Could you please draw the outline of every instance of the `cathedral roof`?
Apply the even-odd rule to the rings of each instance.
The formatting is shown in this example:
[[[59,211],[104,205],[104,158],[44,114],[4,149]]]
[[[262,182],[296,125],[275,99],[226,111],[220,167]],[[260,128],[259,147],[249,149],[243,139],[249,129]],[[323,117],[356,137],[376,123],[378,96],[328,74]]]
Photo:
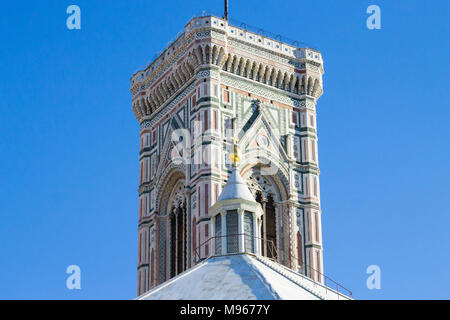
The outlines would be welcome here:
[[[217,201],[227,200],[234,199],[242,199],[254,202],[256,202],[254,197],[250,191],[247,185],[237,170],[237,168],[233,165],[233,170],[231,174],[227,183],[221,193]]]
[[[136,299],[143,300],[170,300],[174,299],[203,300],[252,300],[256,299],[273,300],[283,299],[294,300],[351,299],[350,298],[317,282],[267,258],[245,254],[238,255],[218,256],[208,259],[144,294]]]

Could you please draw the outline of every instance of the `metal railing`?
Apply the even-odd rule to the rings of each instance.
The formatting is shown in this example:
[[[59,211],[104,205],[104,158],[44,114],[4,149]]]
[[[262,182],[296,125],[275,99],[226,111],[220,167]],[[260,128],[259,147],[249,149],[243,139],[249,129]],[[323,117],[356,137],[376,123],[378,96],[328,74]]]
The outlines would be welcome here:
[[[194,260],[195,264],[215,256],[219,256],[224,255],[221,253],[215,254],[215,243],[216,239],[223,238],[244,236],[244,247],[242,252],[239,250],[235,253],[246,253],[255,254],[255,249],[254,252],[248,251],[245,244],[246,237],[257,239],[263,246],[266,245],[267,255],[263,257],[277,263],[279,257],[277,248],[273,241],[259,237],[249,235],[244,233],[239,234],[224,235],[218,236],[213,236],[207,239],[194,249]],[[327,294],[330,289],[336,292],[339,300],[339,293],[353,298],[353,292],[318,270],[310,266],[303,262],[298,271],[284,265],[280,265],[289,271],[294,273],[325,288],[324,289]],[[297,261],[297,257],[289,254],[288,256],[290,259],[289,263],[292,265],[292,261]],[[200,251],[205,247],[204,254]],[[206,250],[206,245],[208,245],[208,250]],[[225,253],[229,255],[234,253]],[[262,247],[260,251],[264,251]],[[314,280],[318,278],[319,281]]]
[[[310,266],[305,263],[302,263],[301,270],[302,272],[296,272],[302,275],[306,275],[307,274],[303,272],[308,270],[309,272],[307,277],[315,281],[313,275],[312,277],[313,274],[318,275],[319,275],[318,279],[319,284],[323,282],[319,280],[323,280],[324,287],[327,289],[330,288],[334,290],[335,288],[338,293],[341,293],[350,297],[353,298],[353,294],[351,290],[348,289],[339,283],[328,276],[324,274],[318,270]],[[294,256],[290,255],[290,259],[298,259]],[[289,269],[291,270],[295,272],[295,270]],[[291,264],[292,264],[292,260],[291,260]]]
[[[254,26],[247,23],[234,18],[228,18],[228,24],[241,29],[244,31],[246,31],[261,35],[262,37],[269,38],[273,40],[285,43],[293,46],[297,48],[306,48],[318,51],[318,50],[304,42],[303,42],[283,36],[283,35],[271,32],[260,27]],[[211,12],[202,11],[202,14],[196,14],[190,19],[195,18],[213,16],[223,19],[223,15],[210,11]]]
[[[262,28],[250,25],[246,23],[233,18],[228,19],[229,24],[236,27],[246,31],[261,35],[263,37],[288,44],[297,48],[307,48],[318,52],[318,50],[304,42],[299,41],[291,39],[280,34],[273,33]],[[146,71],[157,59],[163,53],[174,43],[175,43],[179,36],[183,34],[185,30],[184,26],[171,40],[167,42],[165,46],[155,54],[152,57],[147,63],[143,65],[134,72],[133,76],[140,71]],[[223,15],[217,14],[213,12],[208,12],[204,11],[199,14],[194,14],[188,21],[192,20],[194,18],[212,16],[220,18],[223,18]]]
[[[268,258],[276,262],[277,261],[274,257],[278,257],[278,253],[275,244],[271,240],[260,238],[262,237],[251,236],[247,234],[243,233],[226,235],[217,236],[213,236],[207,239],[194,249],[194,262],[197,263],[201,261],[205,260],[213,256],[217,256],[222,255],[222,253],[218,254],[215,253],[215,240],[220,238],[221,239],[223,238],[244,236],[244,249],[243,253],[248,253],[255,254],[255,252],[248,251],[246,245],[245,246],[246,237],[249,237],[261,241],[262,244],[266,244],[266,247],[269,254]],[[205,248],[205,253],[203,256],[201,253],[202,246]],[[208,245],[208,250],[206,250],[206,245]],[[241,251],[237,250],[239,251],[235,253],[241,253]]]

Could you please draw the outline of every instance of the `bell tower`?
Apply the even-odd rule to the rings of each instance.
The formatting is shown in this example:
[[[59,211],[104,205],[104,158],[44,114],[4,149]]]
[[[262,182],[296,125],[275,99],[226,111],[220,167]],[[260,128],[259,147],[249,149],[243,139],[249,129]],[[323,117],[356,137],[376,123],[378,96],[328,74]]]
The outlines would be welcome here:
[[[205,14],[191,19],[184,27],[184,31],[156,57],[131,77],[132,110],[139,124],[139,187],[137,287],[138,296],[175,277],[212,256],[232,252],[246,252],[266,257],[319,283],[323,282],[323,264],[317,127],[316,122],[316,104],[322,93],[323,58],[320,52],[296,42],[238,26],[230,24],[227,9],[223,18]],[[238,155],[240,159],[234,158],[230,163],[229,154]]]

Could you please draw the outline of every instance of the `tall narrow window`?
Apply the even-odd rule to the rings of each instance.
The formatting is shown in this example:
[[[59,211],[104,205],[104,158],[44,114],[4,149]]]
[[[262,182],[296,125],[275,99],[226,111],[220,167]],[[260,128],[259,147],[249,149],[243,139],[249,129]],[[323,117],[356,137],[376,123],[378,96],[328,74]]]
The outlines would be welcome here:
[[[205,225],[205,241],[207,241],[209,237],[209,225],[207,222]],[[205,245],[205,255],[208,256],[209,256],[209,245],[207,242]]]
[[[223,93],[224,93],[223,100],[224,102],[229,103],[230,103],[230,92],[228,90],[224,90]]]
[[[198,214],[200,217],[201,213],[201,190],[200,185],[197,190],[198,196],[198,202],[197,200],[198,206]]]
[[[153,178],[154,174],[155,176],[156,170],[156,154],[152,154],[150,157],[150,161],[151,167],[149,171],[151,171],[151,177]]]
[[[213,113],[213,129],[216,130],[218,129],[217,120],[218,115],[217,110],[214,110]]]
[[[170,262],[170,278],[174,277],[177,273],[176,274],[177,268],[177,257],[176,253],[177,249],[177,235],[176,216],[174,212],[173,211],[170,215],[170,243],[169,241],[170,247],[170,256],[169,254]]]
[[[169,237],[170,241],[168,242],[170,250],[169,260],[170,262],[170,277],[173,277],[185,270],[186,258],[186,234],[187,224],[186,207],[184,203],[179,203],[174,207],[173,207],[169,216],[169,229],[170,235]]]
[[[139,263],[143,262],[142,261],[142,233],[140,233],[139,236],[139,255],[138,253],[139,259]]]
[[[319,242],[319,219],[318,212],[315,212],[315,222],[314,220],[315,226],[315,241]]]
[[[151,260],[150,258],[151,262],[150,267],[151,268],[150,273],[151,271],[150,280],[150,286],[152,287],[154,283],[154,270],[155,272],[154,267],[154,250],[152,247],[151,252]]]
[[[297,161],[301,161],[300,156],[300,146],[299,137],[295,136],[294,135],[293,144],[294,144],[293,147],[294,157]]]
[[[143,291],[145,292],[147,289],[147,273],[145,272],[143,272],[144,279],[143,284]]]
[[[147,180],[147,159],[144,160],[144,165],[143,178],[143,182],[146,182]]]
[[[145,212],[147,208],[147,203],[145,195],[143,198],[142,196],[142,216],[144,217],[146,216]]]
[[[147,193],[144,197],[144,213],[143,211],[144,216],[147,216],[148,210],[148,204],[149,198]]]
[[[208,122],[209,124],[208,110],[204,110],[204,131],[207,131],[209,128]]]
[[[230,210],[232,211],[227,211],[226,220],[226,231],[227,236],[226,240],[227,246],[227,253],[234,253],[238,252],[239,249],[238,244],[238,235],[237,237],[238,229],[238,215],[237,210]]]
[[[265,247],[266,255],[270,258],[277,259],[277,244],[276,213],[275,204],[273,196],[269,193],[265,207],[265,214],[263,220],[264,225],[265,223],[266,241]]]
[[[201,136],[202,128],[201,115],[199,111],[197,114],[197,126],[196,124],[197,131],[196,138]],[[196,145],[197,155],[197,170],[199,170],[202,162],[202,156],[201,149],[202,149],[201,145],[197,146]]]
[[[208,145],[204,147],[204,156],[203,161],[204,159],[204,165],[205,167],[209,167],[211,164],[211,160],[210,151],[211,145]]]
[[[311,228],[310,213],[308,212],[306,212],[306,222],[307,228],[306,232],[307,236],[307,241],[310,241],[311,239]]]
[[[315,142],[313,139],[311,142],[311,146],[312,152],[311,150],[312,156],[312,158],[315,163],[316,161],[316,151]]]
[[[198,260],[199,258],[199,254],[197,250],[197,234],[196,229],[197,231],[196,217],[194,217],[192,223],[192,243],[193,249],[192,247],[194,254],[194,260]]]
[[[309,191],[309,181],[308,176],[305,176],[305,189],[304,194],[305,196],[309,196],[310,192]]]
[[[317,177],[314,177],[314,196],[316,196],[317,198],[318,194],[318,190],[317,181]]]
[[[209,185],[207,184],[205,184],[205,215],[209,214],[208,213],[209,205]]]
[[[309,156],[307,140],[306,139],[303,141],[304,147],[304,151],[305,161],[308,162],[309,160]]]
[[[301,234],[298,230],[297,232],[297,262],[299,266],[299,267],[303,268],[303,242]]]
[[[143,258],[144,262],[147,262],[147,257],[148,259],[147,252],[148,235],[148,234],[147,230],[144,230],[143,241]]]

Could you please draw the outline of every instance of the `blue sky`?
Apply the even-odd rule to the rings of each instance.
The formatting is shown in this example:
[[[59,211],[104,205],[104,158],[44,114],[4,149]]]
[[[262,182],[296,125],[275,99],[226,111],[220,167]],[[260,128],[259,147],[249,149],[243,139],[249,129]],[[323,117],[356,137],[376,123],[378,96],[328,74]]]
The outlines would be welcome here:
[[[1,6],[0,38],[0,299],[127,299],[135,297],[137,250],[138,124],[131,110],[129,77],[177,34],[194,14],[203,11],[222,13],[223,1],[59,1],[7,1]],[[448,93],[449,19],[450,5],[447,1],[324,1],[252,1],[230,1],[230,17],[305,42],[321,51],[325,59],[324,92],[318,103],[318,116],[325,273],[352,290],[357,299],[450,299],[450,279],[448,268],[450,262],[449,139],[450,100]],[[72,264],[80,265],[82,274],[82,290],[66,290],[66,267]],[[381,7],[382,30],[368,30],[366,9],[371,3]],[[67,30],[66,9],[71,3],[81,7],[81,30]],[[381,290],[368,290],[366,268],[374,264],[382,268]]]

